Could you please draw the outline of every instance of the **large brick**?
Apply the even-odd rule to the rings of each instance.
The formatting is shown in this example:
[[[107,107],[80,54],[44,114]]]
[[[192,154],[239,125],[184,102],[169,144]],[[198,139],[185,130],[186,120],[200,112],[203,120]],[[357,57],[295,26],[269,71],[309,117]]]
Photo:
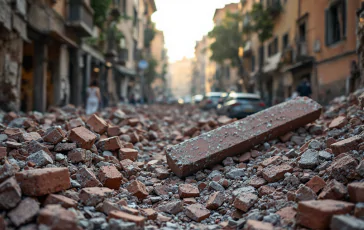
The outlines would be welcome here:
[[[268,140],[273,139],[298,128],[319,118],[322,107],[314,101],[308,98],[299,97],[295,99],[275,106],[238,121],[229,124],[191,139],[167,149],[167,161],[171,169],[177,176],[182,177],[192,174],[203,168],[217,164],[226,158],[246,152],[254,146]]]
[[[136,161],[138,158],[138,151],[136,149],[128,148],[121,148],[119,152],[119,158],[120,160],[129,159],[132,161]]]
[[[335,143],[331,145],[331,148],[333,152],[336,156],[342,153],[348,152],[352,150],[358,150],[359,146],[359,145],[362,141],[363,140],[362,137],[358,136],[354,136],[352,137],[351,137]]]
[[[45,229],[58,230],[79,230],[77,216],[75,212],[66,209],[61,207],[60,205],[48,205],[44,207],[46,208],[41,209],[39,213],[39,215],[37,219],[37,223],[41,225],[45,225],[47,228]]]
[[[69,173],[68,168],[46,168],[40,169],[28,170],[16,173],[15,176],[19,184],[23,194],[30,196],[41,196],[57,192],[68,189],[71,186],[70,181],[70,177]]]
[[[68,137],[68,139],[76,143],[77,143],[78,146],[85,149],[91,149],[92,146],[97,138],[96,135],[84,127],[80,127],[72,129]]]
[[[105,133],[108,127],[106,121],[99,117],[95,114],[94,114],[90,116],[90,117],[86,122],[89,127],[90,125],[91,130],[92,130],[97,133],[101,134]]]
[[[6,209],[5,210],[13,208],[20,202],[21,198],[21,190],[14,177],[11,177],[0,184],[0,209],[2,210]]]
[[[354,204],[346,202],[341,201],[329,200],[313,200],[309,201],[303,201],[298,204],[297,215],[297,223],[308,228],[315,229],[329,229],[330,223],[332,216],[340,214],[346,214],[351,212],[354,208]]]

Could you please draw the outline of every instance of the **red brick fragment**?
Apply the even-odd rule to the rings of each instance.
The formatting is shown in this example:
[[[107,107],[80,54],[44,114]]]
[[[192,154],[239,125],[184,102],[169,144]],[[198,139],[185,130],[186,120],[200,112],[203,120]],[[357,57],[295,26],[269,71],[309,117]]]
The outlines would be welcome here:
[[[320,116],[322,107],[311,99],[299,97],[295,99],[275,106],[233,123],[226,125],[214,130],[167,149],[167,161],[169,166],[177,176],[182,177],[192,174],[203,168],[214,165],[222,161],[227,157],[243,153],[258,144],[267,141],[267,137],[273,139],[302,126],[315,120]],[[275,117],[275,119],[268,120],[266,117]]]
[[[147,209],[142,209],[140,210],[142,215],[144,216],[149,220],[156,220],[158,216],[158,214],[155,210],[150,208],[145,208]]]
[[[78,221],[76,213],[61,207],[60,205],[47,205],[42,209],[40,210],[39,215],[37,219],[38,224],[47,226],[49,229],[56,230],[77,230],[81,229],[78,226]]]
[[[122,175],[117,169],[115,166],[102,166],[100,169],[98,176],[99,179],[103,184],[106,187],[117,190],[119,189],[122,181]]]
[[[339,129],[344,127],[348,122],[347,118],[344,116],[340,116],[331,121],[330,125],[329,126],[330,129],[338,128]]]
[[[205,219],[209,217],[210,215],[210,211],[200,204],[197,203],[195,204],[190,205],[185,208],[185,213],[188,217],[197,222],[200,222]]]
[[[234,207],[244,212],[246,212],[257,202],[258,198],[258,196],[252,193],[242,193],[244,194],[240,194],[237,198],[236,196],[233,206],[234,204]]]
[[[356,202],[364,202],[364,182],[356,182],[354,183],[350,183],[348,186],[348,191],[350,198],[351,201]]]
[[[274,230],[274,226],[270,223],[258,221],[256,220],[251,220],[251,219],[247,221],[246,225],[246,229],[249,230]]]
[[[80,193],[79,197],[81,202],[85,205],[90,206],[95,206],[100,203],[104,201],[105,198],[107,198],[112,195],[112,194],[114,190],[112,190],[108,188],[92,187],[88,187],[90,188],[83,188]]]
[[[125,212],[119,211],[111,211],[109,214],[109,218],[121,219],[122,220],[128,222],[132,222],[136,224],[138,226],[142,228],[144,227],[145,218],[141,216],[132,215]]]
[[[108,215],[111,211],[116,210],[120,210],[118,206],[118,204],[114,203],[110,202],[112,201],[104,200],[103,204],[101,208],[101,211],[106,214]]]
[[[61,128],[57,127],[56,127],[46,133],[46,134],[43,138],[44,141],[54,144],[56,144],[60,142],[65,138],[65,134]]]
[[[0,160],[5,159],[3,158],[7,157],[7,148],[5,147],[0,147]]]
[[[199,196],[199,189],[195,186],[188,184],[183,184],[179,185],[179,194],[180,198],[184,198],[195,197]]]
[[[270,183],[278,181],[284,178],[284,174],[288,172],[292,172],[293,170],[293,169],[290,165],[286,164],[282,164],[282,165],[275,166],[275,165],[268,167],[264,168],[262,172],[263,176],[264,179]]]
[[[137,174],[140,170],[141,171],[137,164],[134,162],[128,159],[126,159],[121,161],[120,160],[120,164],[122,168],[129,176]]]
[[[333,200],[312,200],[310,201],[303,201],[298,204],[297,215],[296,219],[298,224],[308,228],[315,229],[329,229],[331,219],[333,215],[344,214],[350,213],[354,208],[354,204],[346,202]]]
[[[142,200],[146,198],[149,194],[146,189],[145,185],[141,182],[137,180],[134,180],[127,188],[127,189],[132,195],[137,197],[138,199]]]
[[[283,159],[279,156],[275,156],[271,157],[267,159],[260,163],[263,167],[266,167],[273,164],[277,164],[278,162],[282,160]]]
[[[316,194],[322,189],[326,186],[326,182],[320,177],[318,176],[314,176],[314,177],[310,179],[311,180],[306,183],[306,186],[312,189]]]
[[[29,142],[33,140],[35,141],[41,139],[41,136],[36,132],[31,132],[29,133],[22,133],[19,138],[20,141],[23,142]]]
[[[46,168],[42,169],[36,169],[19,172],[15,174],[16,179],[19,184],[23,194],[30,196],[41,196],[57,192],[68,189],[71,186],[70,181],[70,177],[69,173],[68,168]]]
[[[333,144],[331,144],[331,148],[335,156],[339,155],[339,154],[348,152],[352,150],[357,150],[359,146],[359,145],[362,141],[362,137],[358,136],[355,136],[339,141]]]
[[[90,116],[91,117],[87,120],[87,124],[91,129],[91,130],[97,133],[101,134],[105,133],[108,127],[108,126],[105,120],[99,117],[95,114],[94,114]]]
[[[346,187],[341,183],[335,180],[331,180],[325,187],[318,197],[320,199],[327,199],[338,200],[342,198],[346,195],[347,191]]]
[[[327,170],[332,178],[337,180],[338,181],[343,183],[347,183],[349,178],[350,179],[354,179],[356,175],[356,168],[358,165],[357,161],[355,159],[348,155],[349,156],[344,156],[334,161]]]
[[[86,150],[81,148],[77,148],[75,149],[74,149],[69,152],[68,151],[67,157],[70,162],[75,163],[85,162],[86,158]]]
[[[85,125],[81,118],[75,118],[77,119],[73,119],[67,122],[66,125],[67,130],[71,130],[78,127],[83,126]]]
[[[239,159],[238,157],[239,162],[247,162],[251,159],[252,155],[251,157],[251,152],[245,152],[247,153],[243,153],[240,157],[239,155]]]
[[[121,148],[119,152],[119,158],[120,160],[129,159],[132,161],[136,161],[138,158],[138,151],[134,149],[130,148]]]
[[[109,137],[118,136],[121,134],[121,130],[120,127],[116,126],[110,126],[109,128],[108,126],[107,133]]]
[[[74,200],[65,196],[61,195],[53,194],[49,194],[44,203],[44,206],[54,204],[58,204],[62,206],[64,208],[76,208],[77,206],[77,201]]]
[[[122,145],[119,137],[117,136],[113,137],[112,137],[101,140],[97,143],[97,146],[103,151],[114,151],[119,149],[122,148]]]
[[[26,223],[30,222],[33,218],[38,213],[39,209],[39,203],[35,199],[31,198],[28,197],[21,201],[18,206],[9,212],[8,215],[13,224],[18,227]]]
[[[250,179],[249,184],[249,185],[255,187],[253,188],[258,188],[266,184],[267,182],[267,181],[260,177],[254,176]]]
[[[287,224],[289,224],[293,223],[297,213],[295,209],[291,207],[285,207],[276,212],[281,218],[281,220]]]
[[[76,174],[76,178],[79,183],[80,183],[82,188],[87,187],[97,187],[102,185],[95,175],[91,169],[83,168],[81,168]]]
[[[0,210],[7,210],[16,207],[16,205],[20,202],[21,198],[21,190],[14,177],[10,177],[10,178],[6,180],[0,184]]]
[[[206,207],[209,209],[214,210],[218,208],[224,203],[225,199],[224,194],[218,191],[210,195],[210,196],[207,202]]]
[[[92,146],[97,138],[96,135],[84,127],[80,127],[72,129],[68,137],[68,139],[76,143],[80,147],[88,150],[91,149]]]

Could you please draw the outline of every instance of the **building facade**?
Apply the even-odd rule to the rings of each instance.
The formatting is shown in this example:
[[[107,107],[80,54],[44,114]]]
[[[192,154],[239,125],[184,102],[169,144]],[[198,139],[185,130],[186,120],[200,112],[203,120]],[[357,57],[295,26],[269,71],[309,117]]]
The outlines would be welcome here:
[[[169,68],[170,66],[171,82],[171,88],[173,95],[177,98],[181,98],[190,97],[191,95],[192,70],[192,66],[193,60],[185,57],[183,59],[172,63],[170,63]]]

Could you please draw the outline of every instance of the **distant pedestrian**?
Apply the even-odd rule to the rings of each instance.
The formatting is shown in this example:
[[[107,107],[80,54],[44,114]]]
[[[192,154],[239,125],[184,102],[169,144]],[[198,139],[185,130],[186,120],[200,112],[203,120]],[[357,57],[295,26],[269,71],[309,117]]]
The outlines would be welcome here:
[[[93,80],[91,84],[87,90],[87,96],[86,113],[87,115],[95,113],[98,110],[101,99],[100,89],[96,80]]]
[[[311,97],[312,91],[311,86],[307,78],[304,78],[300,84],[297,88],[297,90],[296,90],[299,95],[299,96],[304,97],[302,96]]]

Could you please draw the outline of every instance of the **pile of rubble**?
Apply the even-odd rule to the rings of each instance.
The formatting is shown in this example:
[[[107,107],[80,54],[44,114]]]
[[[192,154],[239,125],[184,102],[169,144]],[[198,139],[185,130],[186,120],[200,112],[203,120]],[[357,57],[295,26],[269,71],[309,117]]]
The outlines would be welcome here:
[[[113,230],[136,229],[295,229],[364,229],[364,134],[364,97],[357,92],[349,97],[338,98],[321,114],[322,107],[308,98],[300,98],[271,108],[239,121],[202,112],[190,106],[167,106],[159,105],[132,107],[110,108],[97,115],[87,117],[79,110],[71,106],[51,109],[49,113],[43,114],[35,112],[26,114],[4,113],[0,115],[0,223],[0,229],[20,229],[24,230],[49,229],[106,229]]]

